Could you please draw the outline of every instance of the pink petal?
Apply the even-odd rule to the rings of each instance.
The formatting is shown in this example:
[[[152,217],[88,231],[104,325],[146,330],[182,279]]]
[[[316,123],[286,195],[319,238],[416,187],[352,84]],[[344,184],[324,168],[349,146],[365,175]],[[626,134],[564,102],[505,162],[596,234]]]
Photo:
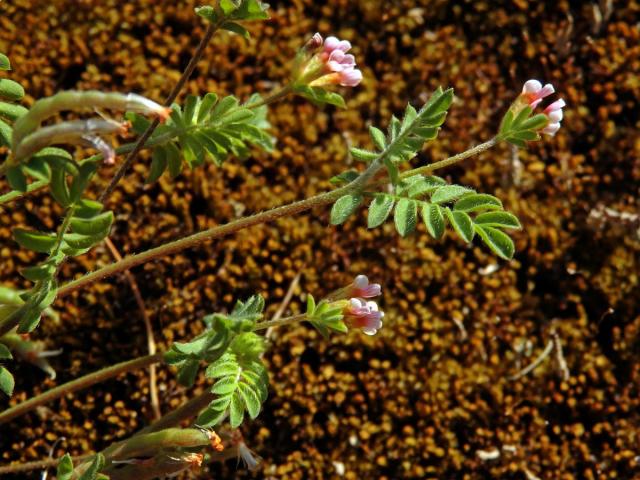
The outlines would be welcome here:
[[[340,41],[337,47],[337,49],[342,50],[340,51],[346,52],[351,49],[351,45],[349,41],[343,40],[344,41]]]
[[[324,45],[324,51],[329,53],[336,49],[339,46],[340,42],[336,37],[332,36],[325,38]]]
[[[538,80],[532,79],[527,81],[526,81],[523,87],[522,93],[525,94],[534,94],[538,92],[542,89],[542,85]]]
[[[545,127],[541,132],[544,134],[551,135],[549,136],[554,136],[560,128],[561,124],[559,123],[551,123]]]
[[[548,113],[547,114],[547,118],[548,116],[550,122],[553,123],[559,123],[563,118],[563,112],[560,108],[560,110],[555,110]]]
[[[546,84],[537,94],[537,98],[545,98],[555,92],[554,86],[550,84]]]
[[[531,108],[535,110],[536,107],[541,103],[543,99],[540,98],[540,99],[535,100],[530,103],[529,105]]]
[[[355,58],[354,56],[350,54],[346,54],[341,62],[343,65],[350,66],[354,66],[356,65]]]
[[[342,72],[340,76],[340,85],[345,86],[354,87],[358,85],[362,81],[363,77],[362,72],[357,69],[350,69]]]
[[[340,50],[333,50],[330,55],[329,58],[330,61],[334,61],[340,63],[342,62],[345,56],[344,52]]]
[[[551,112],[560,110],[566,106],[566,104],[564,100],[563,99],[559,99],[548,106],[546,108],[544,111],[545,113],[549,113]]]
[[[367,276],[365,275],[357,275],[354,281],[354,286],[357,288],[364,288],[368,286],[369,285],[369,281]]]

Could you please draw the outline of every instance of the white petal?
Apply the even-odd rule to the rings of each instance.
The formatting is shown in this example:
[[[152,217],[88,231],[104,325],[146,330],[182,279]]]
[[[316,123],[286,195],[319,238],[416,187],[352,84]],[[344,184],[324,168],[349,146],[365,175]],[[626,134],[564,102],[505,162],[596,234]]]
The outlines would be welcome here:
[[[522,93],[530,94],[532,93],[536,93],[542,89],[542,83],[537,80],[533,79],[526,81],[523,87]]]

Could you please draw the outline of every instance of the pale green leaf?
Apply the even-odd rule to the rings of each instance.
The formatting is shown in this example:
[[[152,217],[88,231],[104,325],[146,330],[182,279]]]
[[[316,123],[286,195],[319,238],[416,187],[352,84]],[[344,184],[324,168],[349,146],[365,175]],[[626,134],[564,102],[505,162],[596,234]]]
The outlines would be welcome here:
[[[500,257],[506,260],[511,260],[515,252],[515,247],[511,238],[499,229],[489,226],[476,224],[474,228],[477,234],[492,251]]]
[[[396,229],[401,236],[405,237],[414,231],[417,223],[417,203],[412,200],[403,198],[397,202],[394,213],[394,218]]]
[[[339,225],[343,223],[357,210],[363,199],[362,195],[355,195],[349,194],[339,198],[332,207],[330,219],[331,224],[335,225]]]
[[[368,215],[368,228],[374,228],[379,226],[385,222],[389,216],[394,206],[394,200],[392,196],[384,194],[377,194],[374,198],[369,206]]]
[[[476,224],[486,226],[502,228],[517,229],[522,228],[518,218],[514,215],[508,212],[499,211],[501,212],[489,212],[478,215],[474,220]]]

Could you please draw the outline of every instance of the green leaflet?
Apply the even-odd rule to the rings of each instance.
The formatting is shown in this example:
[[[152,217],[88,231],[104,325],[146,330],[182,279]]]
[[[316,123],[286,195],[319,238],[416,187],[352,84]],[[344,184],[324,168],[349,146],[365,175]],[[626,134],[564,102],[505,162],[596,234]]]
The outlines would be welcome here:
[[[474,234],[473,221],[467,213],[458,211],[452,211],[448,208],[444,208],[445,212],[451,224],[456,232],[465,242],[469,243],[473,240]]]
[[[4,344],[0,343],[0,360],[9,360],[13,358],[11,353],[10,351]]]
[[[5,71],[11,70],[11,66],[9,58],[5,55],[1,53],[0,54],[0,70]]]
[[[430,235],[436,239],[440,239],[444,235],[446,224],[443,212],[443,208],[435,204],[424,203],[422,206],[422,214],[423,220]]]
[[[19,101],[24,97],[25,93],[24,88],[18,83],[14,81],[7,79],[0,79],[0,96],[11,101]]]
[[[243,105],[234,96],[220,97],[210,92],[202,98],[188,95],[183,107],[173,104],[171,118],[154,132],[152,139],[170,137],[172,133],[174,138],[154,147],[150,169],[145,183],[154,183],[167,171],[172,178],[177,178],[185,164],[191,168],[197,168],[208,160],[220,166],[231,154],[241,159],[249,156],[251,145],[269,151],[273,149],[274,141],[268,131],[270,125],[266,118],[267,106],[251,107],[261,101],[259,95],[254,95]],[[126,117],[142,132],[149,123],[138,115],[130,113]]]
[[[474,227],[477,234],[490,249],[498,256],[506,260],[512,260],[515,250],[514,244],[510,237],[498,229],[494,227],[476,224]]]
[[[374,197],[374,198],[369,206],[368,219],[368,228],[374,228],[379,226],[385,222],[389,216],[393,208],[395,201],[391,195],[379,194]]]
[[[321,87],[313,87],[306,85],[295,85],[293,89],[294,93],[303,97],[309,100],[313,103],[317,105],[329,104],[341,108],[347,108],[343,98],[339,93],[331,92]]]
[[[15,384],[14,376],[5,368],[0,365],[0,390],[5,394],[10,397],[12,395]]]
[[[56,245],[56,238],[54,234],[28,230],[21,228],[13,228],[13,234],[14,238],[21,247],[41,253],[48,253]]]
[[[343,223],[357,210],[363,199],[362,195],[353,195],[349,194],[339,198],[334,204],[331,211],[330,222],[334,225],[339,225]]]
[[[457,201],[454,206],[454,211],[461,211],[469,213],[472,212],[476,212],[486,210],[501,210],[503,206],[501,201],[497,198],[491,195],[485,194],[470,194]]]
[[[442,204],[452,202],[465,195],[470,194],[475,192],[471,189],[458,185],[446,185],[437,188],[431,197],[431,202],[433,203]]]
[[[60,459],[58,463],[56,476],[58,480],[71,480],[73,475],[73,469],[74,469],[72,460],[71,456],[67,453]]]
[[[245,410],[253,420],[257,417],[261,409],[262,403],[267,399],[268,383],[267,371],[260,358],[264,349],[264,339],[252,332],[246,332],[237,336],[230,345],[228,351],[217,360],[209,365],[206,371],[206,376],[215,381],[211,389],[212,393],[216,394],[216,398],[199,417],[196,423],[203,427],[215,426],[222,421],[228,411],[232,428],[236,428],[244,421]]]
[[[478,215],[475,219],[476,224],[493,227],[512,229],[518,229],[522,228],[520,223],[516,216],[508,212],[501,211],[497,212],[489,212]]]
[[[401,236],[405,237],[414,231],[417,224],[417,205],[416,201],[404,198],[402,198],[397,202],[394,213],[394,220],[396,229]]]

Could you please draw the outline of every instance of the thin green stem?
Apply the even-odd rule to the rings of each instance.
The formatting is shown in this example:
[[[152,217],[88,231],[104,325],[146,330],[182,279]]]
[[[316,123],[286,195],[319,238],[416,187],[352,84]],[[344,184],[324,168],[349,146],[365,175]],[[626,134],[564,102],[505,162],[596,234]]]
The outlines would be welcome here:
[[[280,218],[297,214],[318,207],[327,205],[332,203],[342,196],[360,191],[366,186],[380,169],[384,151],[379,158],[373,162],[366,171],[355,180],[347,185],[333,191],[324,193],[296,202],[250,216],[185,237],[138,254],[132,255],[63,285],[57,292],[60,297],[97,281],[122,272],[136,266],[164,256],[171,255],[188,248],[193,247],[205,241],[217,239],[259,224],[271,222]],[[421,173],[430,172],[455,164],[469,157],[487,150],[498,143],[498,139],[494,138],[486,142],[461,153],[435,163],[405,172],[400,176],[404,178]]]
[[[45,404],[69,394],[83,389],[119,375],[119,374],[134,371],[162,361],[163,355],[161,352],[154,355],[149,355],[113,365],[98,371],[89,374],[54,388],[21,403],[0,413],[0,424],[6,423],[13,419],[31,411],[37,407]]]
[[[177,426],[185,420],[195,417],[208,405],[215,399],[215,395],[208,390],[207,390],[194,398],[186,402],[175,410],[165,415],[151,425],[138,432],[138,434],[142,434],[154,432]]]
[[[293,88],[291,84],[286,85],[286,86],[267,97],[255,103],[245,105],[246,108],[258,108],[262,106],[271,104],[284,98],[292,92]]]
[[[279,319],[270,320],[261,322],[256,324],[253,329],[254,331],[258,331],[270,328],[270,327],[283,326],[301,322],[307,319],[306,313]]]
[[[313,208],[330,204],[343,195],[356,191],[351,184],[334,191],[325,193],[267,211],[239,219],[224,225],[218,226],[160,246],[139,254],[129,256],[120,261],[111,264],[68,283],[61,287],[58,291],[58,295],[62,296],[104,278],[120,273],[133,267],[167,255],[174,254],[185,249],[190,248],[208,240],[217,239],[255,225],[271,222],[277,219],[293,215]]]
[[[477,146],[443,160],[427,165],[406,171],[400,174],[400,178],[405,178],[419,174],[430,173],[436,170],[450,166],[470,157],[481,153],[493,147],[499,143],[499,139],[496,136],[488,141],[478,145]]]
[[[50,459],[29,462],[13,465],[9,465],[0,467],[0,475],[2,475],[28,472],[36,470],[46,469],[57,466],[59,459],[53,458],[48,458]],[[93,457],[94,454],[88,454],[80,456],[72,457],[73,462],[76,463]]]
[[[209,24],[198,46],[185,70],[165,101],[165,106],[169,107],[175,100],[195,69],[212,37],[224,21],[224,16],[219,21]],[[136,158],[160,123],[157,117],[138,140],[133,149],[129,154],[99,198],[100,203],[104,203],[114,190],[117,185]]]
[[[68,209],[63,220],[63,222],[57,234],[56,239],[56,243],[49,256],[50,259],[56,257],[60,251],[63,241],[64,236],[67,232],[70,226],[70,223],[73,217],[75,210],[75,204],[72,204]]]
[[[12,191],[0,196],[0,205],[2,205],[9,202],[20,198],[28,194],[38,190],[48,185],[50,181],[46,180],[38,180],[28,185],[26,191],[22,192],[15,190]]]

